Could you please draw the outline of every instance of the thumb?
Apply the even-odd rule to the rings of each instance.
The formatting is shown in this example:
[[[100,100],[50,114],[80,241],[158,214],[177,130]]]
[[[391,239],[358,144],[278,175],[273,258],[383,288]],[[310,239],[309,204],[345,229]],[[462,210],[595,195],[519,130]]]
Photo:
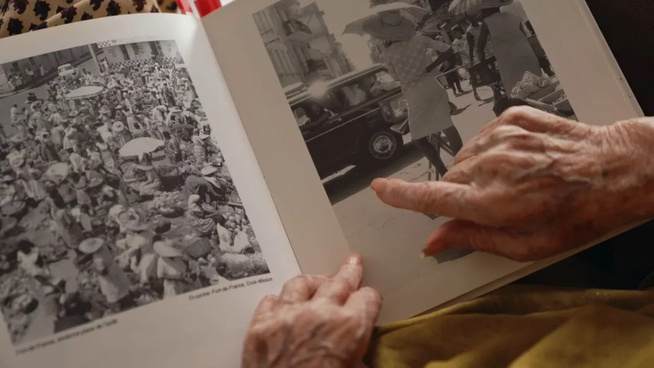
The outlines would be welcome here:
[[[428,239],[423,251],[424,257],[432,256],[448,250],[459,249],[471,249],[502,256],[519,261],[532,260],[542,255],[544,248],[537,246],[538,243],[543,244],[543,239],[534,239],[530,237],[514,234],[507,229],[482,226],[471,222],[459,220],[453,220],[438,228]]]

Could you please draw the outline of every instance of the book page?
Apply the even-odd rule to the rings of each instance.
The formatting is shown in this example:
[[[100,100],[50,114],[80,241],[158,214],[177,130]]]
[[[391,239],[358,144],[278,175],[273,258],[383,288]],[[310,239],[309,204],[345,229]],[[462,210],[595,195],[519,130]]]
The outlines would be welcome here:
[[[522,102],[562,116],[601,125],[639,114],[637,109],[618,80],[579,7],[564,0],[537,5],[537,1],[522,0],[484,20],[492,34],[484,49],[490,68],[480,63],[476,43],[470,56],[466,34],[479,38],[481,25],[479,17],[448,19],[446,8],[430,9],[426,2],[412,12],[421,18],[410,26],[421,28],[421,35],[455,48],[459,57],[440,66],[434,81],[400,87],[397,75],[411,82],[411,63],[425,55],[410,55],[391,72],[384,64],[387,46],[394,44],[370,37],[357,21],[371,14],[369,0],[264,0],[236,1],[201,20],[214,49],[243,122],[296,254],[311,251],[317,243],[297,241],[308,228],[320,235],[319,244],[348,244],[352,250],[362,253],[366,263],[365,283],[378,289],[385,298],[380,322],[409,317],[529,266],[480,253],[456,252],[426,259],[418,257],[423,243],[436,228],[450,220],[391,208],[381,203],[368,186],[375,177],[399,178],[414,182],[437,180],[452,163],[457,139],[467,141],[504,109],[496,101],[514,95]],[[517,38],[519,50],[508,50],[501,36],[503,32]],[[411,104],[425,112],[412,123]],[[427,56],[434,61],[441,50],[436,45]],[[571,44],[565,43],[567,33],[576,35]],[[440,152],[435,158],[431,147]],[[593,42],[576,45],[590,38]],[[339,224],[341,231],[332,230]]]
[[[5,367],[182,367],[234,367],[239,365],[241,344],[255,306],[265,294],[278,293],[283,282],[300,271],[209,45],[193,17],[155,14],[114,17],[68,25],[0,40],[0,64],[1,184],[2,231],[0,253],[0,355]]]

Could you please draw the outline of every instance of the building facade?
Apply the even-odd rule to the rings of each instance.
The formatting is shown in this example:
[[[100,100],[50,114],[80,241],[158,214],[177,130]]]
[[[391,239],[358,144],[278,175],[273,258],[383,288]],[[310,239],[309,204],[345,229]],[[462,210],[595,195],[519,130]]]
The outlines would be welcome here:
[[[3,64],[0,67],[0,94],[10,92],[16,88],[21,88],[16,81],[23,81],[24,84],[29,80],[26,70],[31,70],[37,78],[41,77],[40,72],[42,66],[46,73],[50,73],[57,70],[60,65],[69,64],[77,65],[91,58],[91,53],[88,46],[83,46],[35,56]],[[10,84],[10,79],[14,81]]]
[[[140,61],[154,59],[164,60],[182,63],[182,58],[174,41],[152,41],[150,42],[143,42],[127,44],[115,44],[111,42],[98,43],[94,53],[100,66],[100,68],[103,72],[120,70],[121,68],[131,66]]]
[[[253,15],[254,19],[280,81],[283,87],[290,87],[301,83],[307,85],[317,80],[331,79],[350,72],[353,68],[346,56],[341,45],[330,31],[324,20],[324,13],[315,2],[301,8],[297,0],[283,0]]]

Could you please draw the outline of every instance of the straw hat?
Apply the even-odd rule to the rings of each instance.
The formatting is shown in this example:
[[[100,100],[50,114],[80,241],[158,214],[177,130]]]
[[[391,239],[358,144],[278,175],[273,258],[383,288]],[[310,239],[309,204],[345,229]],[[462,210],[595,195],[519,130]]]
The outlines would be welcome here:
[[[110,196],[114,195],[114,189],[111,187],[106,185],[101,189],[101,193],[104,195]]]
[[[9,183],[15,181],[16,179],[17,178],[12,175],[5,175],[1,177],[0,178],[0,182],[5,183]]]
[[[104,181],[102,178],[98,177],[91,179],[88,184],[89,188],[94,188],[98,187],[104,183]]]
[[[25,159],[21,156],[14,156],[9,159],[9,164],[13,167],[23,167],[25,164]]]
[[[150,165],[137,165],[136,168],[142,171],[149,171],[153,169],[154,167]]]
[[[412,22],[405,18],[398,12],[385,12],[372,17],[364,22],[363,26],[363,30],[374,38],[384,41],[405,41],[411,39],[416,33],[415,29]]]
[[[162,241],[158,241],[153,244],[153,249],[155,253],[162,257],[167,258],[173,258],[180,257],[183,255],[181,251],[174,247],[172,241],[168,239]]]
[[[89,238],[87,239],[86,239],[80,243],[78,248],[82,253],[89,254],[93,254],[97,252],[104,244],[104,240],[100,238]]]
[[[149,227],[141,222],[139,216],[134,213],[130,211],[126,211],[121,213],[117,216],[119,220],[123,227],[129,230],[134,231],[145,231]]]
[[[114,219],[114,220],[118,220],[120,215],[128,210],[127,209],[124,205],[122,205],[118,204],[111,207],[108,212],[108,217]]]
[[[124,130],[125,129],[125,125],[121,122],[119,121],[115,121],[112,127],[112,129],[113,131],[120,132]]]
[[[208,176],[220,170],[219,169],[213,166],[206,166],[201,170],[201,174],[204,176]]]

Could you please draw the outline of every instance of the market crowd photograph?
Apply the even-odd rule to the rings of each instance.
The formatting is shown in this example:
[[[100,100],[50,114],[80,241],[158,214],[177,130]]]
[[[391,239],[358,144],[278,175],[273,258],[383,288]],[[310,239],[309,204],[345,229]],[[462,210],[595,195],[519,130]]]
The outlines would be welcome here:
[[[96,320],[202,288],[270,272],[220,149],[212,138],[210,126],[174,40],[125,44],[113,41],[58,51],[8,63],[0,66],[0,289],[0,309],[13,344],[25,343]]]
[[[366,254],[365,247],[387,245],[390,252],[400,239],[389,238],[389,233],[400,233],[405,229],[425,229],[425,236],[445,220],[418,214],[398,213],[385,208],[368,189],[370,181],[377,177],[399,178],[411,182],[437,180],[447,173],[463,143],[475,135],[483,126],[511,106],[529,105],[574,120],[574,112],[519,0],[410,0],[399,2],[376,0],[282,0],[252,15],[253,19],[314,164],[349,241],[356,250]],[[452,256],[440,256],[439,263],[458,259],[468,253],[459,253]]]

